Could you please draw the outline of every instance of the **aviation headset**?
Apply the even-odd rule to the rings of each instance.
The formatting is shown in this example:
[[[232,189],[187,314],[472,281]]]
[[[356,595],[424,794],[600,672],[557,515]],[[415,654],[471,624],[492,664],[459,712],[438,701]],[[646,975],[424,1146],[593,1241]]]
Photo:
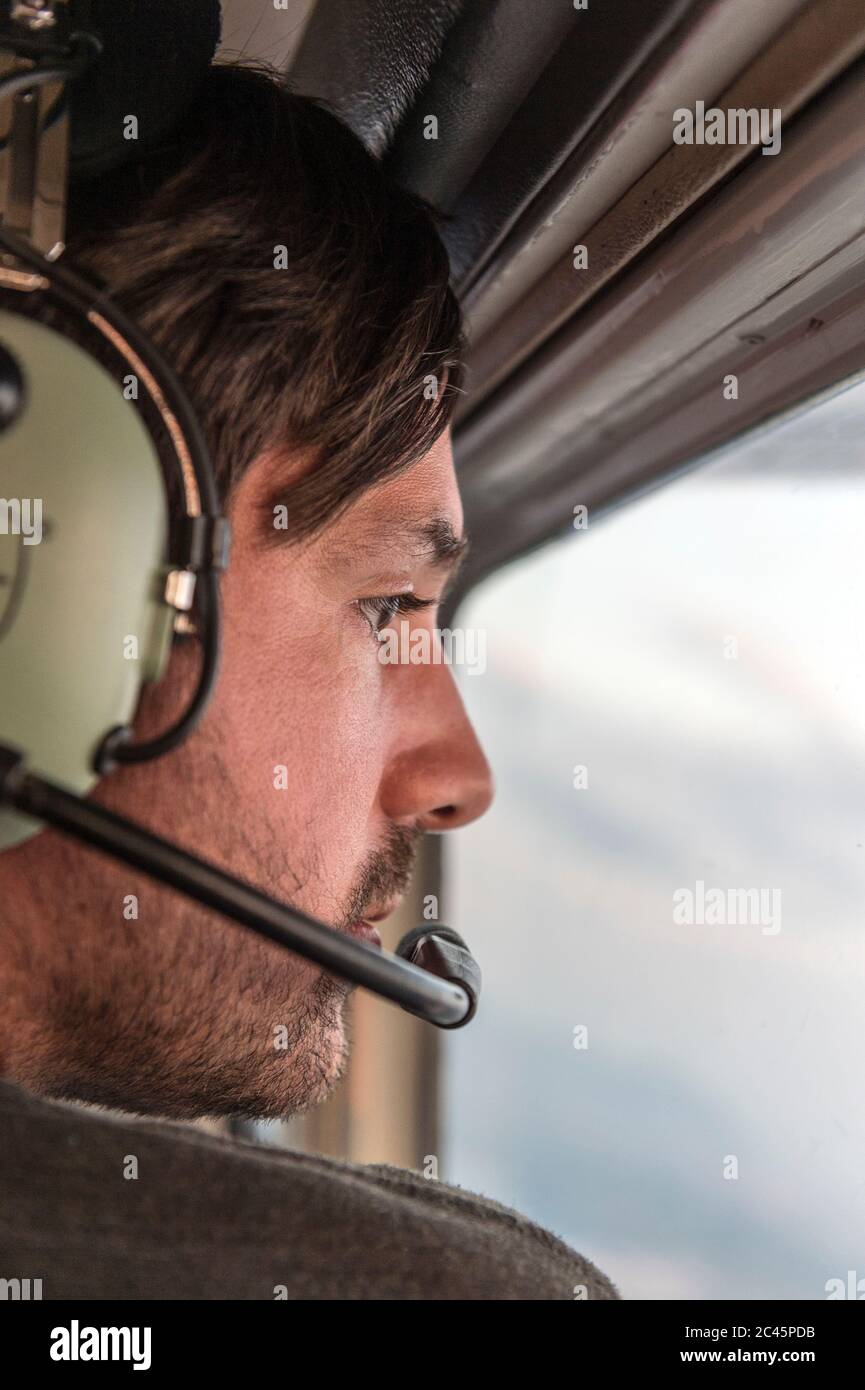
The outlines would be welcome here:
[[[145,872],[214,910],[443,1028],[460,1027],[475,1014],[480,987],[480,970],[458,933],[438,924],[418,927],[403,938],[394,955],[361,942],[283,904],[86,798],[96,781],[120,764],[148,761],[179,746],[202,716],[217,676],[220,626],[219,573],[228,564],[229,538],[204,437],[179,380],[146,335],[100,290],[60,261],[67,179],[97,175],[130,155],[120,130],[134,90],[136,109],[149,105],[157,137],[178,119],[195,86],[189,75],[210,63],[219,34],[217,0],[154,0],[133,9],[105,0],[1,0],[0,19],[0,175],[7,175],[0,238],[0,289],[13,292],[21,312],[0,311],[0,491],[7,518],[0,534],[0,852],[49,825]],[[147,742],[134,740],[133,721],[142,685],[165,674],[173,632],[188,630],[192,602],[202,657],[197,689],[172,726]],[[167,485],[153,435],[120,384],[131,377],[143,388],[165,427],[186,513],[179,526],[170,527]],[[32,296],[38,292],[86,323],[116,357],[117,374],[107,370],[76,342],[33,318]],[[142,84],[140,47],[149,49],[150,86]],[[138,634],[138,660],[127,659],[129,634]],[[171,67],[181,60],[184,81],[171,81]]]

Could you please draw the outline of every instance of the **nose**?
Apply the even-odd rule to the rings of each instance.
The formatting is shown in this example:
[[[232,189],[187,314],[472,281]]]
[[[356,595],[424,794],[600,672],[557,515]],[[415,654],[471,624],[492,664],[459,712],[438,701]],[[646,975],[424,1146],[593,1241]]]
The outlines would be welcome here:
[[[449,666],[402,668],[406,687],[399,694],[401,734],[384,776],[381,791],[382,809],[387,819],[434,833],[456,829],[482,816],[492,803],[494,792],[492,772],[469,719]]]

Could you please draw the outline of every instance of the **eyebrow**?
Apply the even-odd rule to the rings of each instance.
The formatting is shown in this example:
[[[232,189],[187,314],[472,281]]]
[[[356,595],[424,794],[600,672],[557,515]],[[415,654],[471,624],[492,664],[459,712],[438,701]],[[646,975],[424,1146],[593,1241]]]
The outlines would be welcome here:
[[[418,558],[424,558],[435,567],[455,569],[465,557],[469,544],[467,536],[457,535],[449,519],[442,517],[437,517],[418,527],[412,528],[416,542],[420,547]]]
[[[449,571],[449,585],[452,581],[469,548],[468,536],[457,534],[450,520],[440,516],[421,523],[401,523],[378,533],[375,539],[354,535],[350,546],[341,546],[329,555],[330,567],[339,568],[364,556],[380,560],[384,543],[390,553],[398,552],[400,561],[423,562],[434,568]]]

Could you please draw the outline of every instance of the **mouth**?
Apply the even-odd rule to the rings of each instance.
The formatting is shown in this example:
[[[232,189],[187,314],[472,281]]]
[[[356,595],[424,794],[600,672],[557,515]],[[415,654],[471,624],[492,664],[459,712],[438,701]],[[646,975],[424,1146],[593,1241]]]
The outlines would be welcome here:
[[[371,920],[364,919],[350,924],[345,930],[348,934],[377,949],[382,949],[382,942],[380,934]]]
[[[378,949],[382,949],[382,939],[375,925],[391,915],[398,905],[400,898],[395,899],[377,911],[368,913],[365,917],[349,925],[346,929],[349,934]]]

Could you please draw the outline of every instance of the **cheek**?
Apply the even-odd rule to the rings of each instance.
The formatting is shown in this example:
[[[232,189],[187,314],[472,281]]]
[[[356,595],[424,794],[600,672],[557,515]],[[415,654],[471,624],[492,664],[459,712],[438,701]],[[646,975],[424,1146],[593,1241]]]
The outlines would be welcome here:
[[[223,661],[210,721],[224,759],[251,812],[266,794],[269,819],[304,835],[308,832],[330,859],[340,840],[354,863],[375,844],[377,798],[384,771],[385,745],[382,715],[383,673],[373,645],[343,612],[323,611],[317,595],[296,584],[297,597],[290,610],[286,607],[284,579],[268,587],[260,573],[253,605],[239,575],[224,590]]]

